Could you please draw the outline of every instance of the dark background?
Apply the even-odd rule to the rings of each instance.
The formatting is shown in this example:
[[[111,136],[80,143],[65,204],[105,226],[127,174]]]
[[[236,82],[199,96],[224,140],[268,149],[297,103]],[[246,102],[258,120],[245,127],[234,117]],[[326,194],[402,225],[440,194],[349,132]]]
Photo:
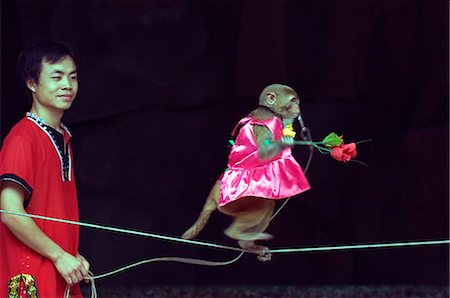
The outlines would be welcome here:
[[[316,152],[307,175],[313,189],[291,200],[268,229],[277,238],[267,243],[271,248],[438,239],[449,239],[448,115],[448,1],[376,0],[339,1],[311,0],[261,0],[195,1],[179,0],[13,1],[1,0],[1,140],[29,108],[26,97],[15,77],[15,60],[22,47],[35,38],[53,38],[73,44],[78,54],[80,90],[76,101],[63,120],[72,130],[81,220],[91,222],[178,236],[193,223],[212,185],[226,165],[228,136],[237,121],[257,106],[257,97],[264,86],[276,82],[290,84],[300,93],[303,116],[316,141],[332,131],[343,134],[347,142],[371,138],[372,142],[359,145],[357,158],[371,165],[367,168],[354,163],[342,164]],[[234,265],[217,268],[168,263],[154,263],[101,281],[101,285],[157,285],[256,284],[297,285],[384,284],[447,285],[449,281],[448,246],[437,246],[320,253],[275,255],[270,263],[260,263],[251,255],[246,255]],[[93,272],[98,274],[141,259],[162,256],[193,257],[219,261],[233,258],[237,253],[82,228],[80,251],[91,263]],[[221,233],[231,220],[216,212],[199,238],[232,246],[236,244]],[[308,156],[307,148],[295,148],[295,155],[304,166]]]

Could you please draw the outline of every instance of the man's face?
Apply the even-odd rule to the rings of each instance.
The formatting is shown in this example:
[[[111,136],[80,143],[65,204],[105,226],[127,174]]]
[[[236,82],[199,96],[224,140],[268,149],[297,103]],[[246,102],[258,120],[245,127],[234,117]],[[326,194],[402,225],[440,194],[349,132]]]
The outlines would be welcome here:
[[[38,104],[50,110],[64,111],[70,108],[77,94],[78,88],[77,72],[75,63],[70,56],[66,56],[64,59],[52,64],[44,60],[41,66],[41,70],[39,78],[39,83],[29,82],[28,86],[33,93],[33,99]]]

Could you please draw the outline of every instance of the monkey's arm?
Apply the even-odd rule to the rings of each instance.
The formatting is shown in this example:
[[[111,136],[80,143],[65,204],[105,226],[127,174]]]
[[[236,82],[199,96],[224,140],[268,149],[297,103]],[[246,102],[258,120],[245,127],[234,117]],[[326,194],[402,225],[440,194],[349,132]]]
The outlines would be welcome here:
[[[262,160],[271,158],[275,156],[284,149],[283,142],[274,142],[273,135],[267,127],[259,125],[254,125],[254,136],[256,143],[258,147],[258,157]]]

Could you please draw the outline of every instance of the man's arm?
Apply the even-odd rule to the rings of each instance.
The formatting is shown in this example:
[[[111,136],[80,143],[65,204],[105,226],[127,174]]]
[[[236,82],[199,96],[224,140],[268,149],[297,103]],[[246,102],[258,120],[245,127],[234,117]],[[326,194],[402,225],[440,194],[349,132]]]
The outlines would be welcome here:
[[[81,259],[73,256],[65,251],[57,244],[41,231],[32,218],[2,213],[1,220],[17,238],[29,247],[53,262],[57,270],[69,285],[75,284],[89,277],[88,273]],[[18,184],[11,182],[5,181],[1,183],[0,206],[3,210],[22,213],[26,213],[23,206],[25,195],[24,191]]]

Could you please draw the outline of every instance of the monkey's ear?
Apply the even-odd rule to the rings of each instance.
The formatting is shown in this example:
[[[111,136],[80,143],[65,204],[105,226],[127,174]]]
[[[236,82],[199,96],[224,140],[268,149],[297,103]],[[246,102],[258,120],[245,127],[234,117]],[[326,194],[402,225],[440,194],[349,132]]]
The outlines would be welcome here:
[[[272,105],[276,102],[276,93],[272,92],[268,92],[266,95],[266,100],[267,104]]]
[[[33,92],[37,91],[36,90],[36,83],[32,80],[27,80],[26,83],[26,85],[28,88],[29,89]]]

